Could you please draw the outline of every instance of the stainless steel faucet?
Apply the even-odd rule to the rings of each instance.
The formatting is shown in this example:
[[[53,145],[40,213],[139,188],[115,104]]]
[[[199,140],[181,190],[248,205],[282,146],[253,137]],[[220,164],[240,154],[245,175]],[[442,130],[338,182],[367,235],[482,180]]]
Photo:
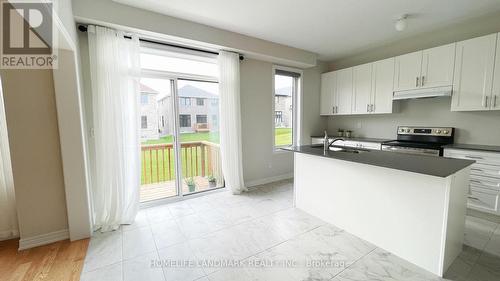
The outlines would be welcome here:
[[[337,141],[341,140],[343,141],[345,139],[341,138],[335,138],[331,140],[329,140],[326,129],[324,132],[324,152],[330,151],[329,150],[329,148]]]

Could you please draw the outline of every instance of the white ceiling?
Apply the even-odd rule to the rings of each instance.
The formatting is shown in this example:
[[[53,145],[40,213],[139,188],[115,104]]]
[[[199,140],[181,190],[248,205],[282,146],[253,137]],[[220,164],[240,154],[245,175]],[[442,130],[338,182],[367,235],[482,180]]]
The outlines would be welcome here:
[[[317,53],[323,60],[333,60],[344,57],[400,39],[416,34],[500,10],[500,0],[114,0],[121,3],[235,32]],[[410,14],[407,30],[398,33],[394,27],[395,18],[404,13]]]

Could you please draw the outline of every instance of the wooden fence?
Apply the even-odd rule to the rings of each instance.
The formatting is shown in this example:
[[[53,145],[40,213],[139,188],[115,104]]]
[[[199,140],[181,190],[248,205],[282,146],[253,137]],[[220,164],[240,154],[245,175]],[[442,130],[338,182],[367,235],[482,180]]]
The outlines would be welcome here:
[[[181,143],[181,148],[180,152],[182,177],[187,178],[199,176],[205,177],[212,176],[216,178],[217,186],[222,185],[223,181],[220,153],[220,145],[205,141],[199,141],[197,142],[189,142]],[[151,144],[151,145],[141,145],[141,161],[142,167],[141,184],[149,184],[175,180],[175,158],[173,144]]]

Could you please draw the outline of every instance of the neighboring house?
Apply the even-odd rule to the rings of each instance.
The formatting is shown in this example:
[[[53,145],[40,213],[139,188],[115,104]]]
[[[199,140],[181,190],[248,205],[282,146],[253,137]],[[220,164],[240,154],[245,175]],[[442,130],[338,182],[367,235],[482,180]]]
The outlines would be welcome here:
[[[140,86],[140,122],[141,130],[140,135],[141,141],[159,138],[158,121],[157,113],[158,111],[157,97],[159,92],[141,83]]]
[[[275,127],[286,128],[290,128],[292,125],[292,87],[285,87],[281,88],[275,90]]]
[[[179,101],[179,124],[181,133],[190,132],[218,131],[218,119],[219,99],[217,95],[196,87],[189,85],[181,87],[178,91]],[[173,133],[170,95],[163,96],[161,97],[159,92],[141,84],[141,141],[152,139],[156,139]]]
[[[214,131],[218,130],[219,102],[219,96],[199,88],[187,84],[178,90],[179,100],[179,120],[181,132],[191,132]]]

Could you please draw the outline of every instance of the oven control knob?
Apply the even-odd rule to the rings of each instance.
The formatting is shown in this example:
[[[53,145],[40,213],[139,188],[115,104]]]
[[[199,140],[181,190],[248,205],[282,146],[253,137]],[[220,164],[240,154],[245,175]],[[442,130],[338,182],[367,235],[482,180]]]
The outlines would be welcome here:
[[[448,130],[444,130],[443,132],[444,134],[448,134],[450,132]]]
[[[410,129],[406,129],[406,132],[409,133],[410,133]]]
[[[435,132],[438,134],[442,133],[441,132],[441,130],[436,130]]]

